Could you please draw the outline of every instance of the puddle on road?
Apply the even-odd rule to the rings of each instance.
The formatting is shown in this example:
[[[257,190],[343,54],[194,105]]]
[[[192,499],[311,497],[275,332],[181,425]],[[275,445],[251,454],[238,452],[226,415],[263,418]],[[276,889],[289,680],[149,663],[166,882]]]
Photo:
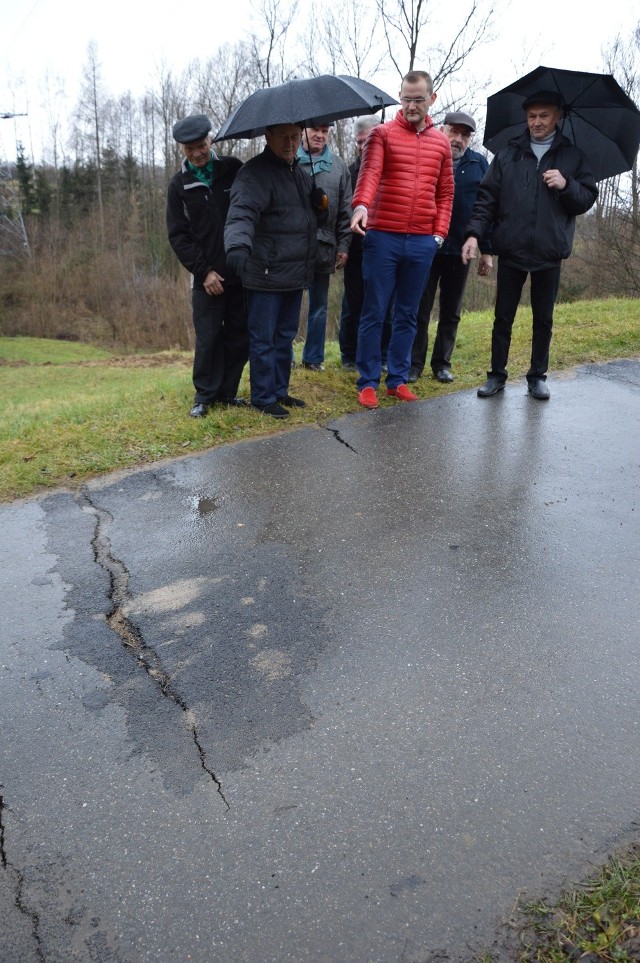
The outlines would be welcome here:
[[[190,501],[191,507],[195,515],[199,517],[205,517],[213,513],[218,510],[219,504],[215,497],[207,496],[193,496]]]

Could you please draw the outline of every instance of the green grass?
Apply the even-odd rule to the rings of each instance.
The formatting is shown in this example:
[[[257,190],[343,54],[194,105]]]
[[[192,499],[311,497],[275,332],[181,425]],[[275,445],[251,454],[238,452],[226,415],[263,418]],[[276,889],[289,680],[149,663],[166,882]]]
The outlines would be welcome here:
[[[84,344],[28,338],[0,338],[0,410],[4,411],[0,431],[0,501],[29,495],[50,487],[75,485],[93,476],[243,439],[290,430],[305,424],[321,423],[358,409],[353,375],[341,371],[337,343],[327,343],[326,371],[322,375],[297,368],[292,374],[291,392],[307,400],[307,408],[293,411],[284,425],[254,411],[215,407],[204,420],[190,419],[187,414],[192,402],[191,354],[177,352],[119,357]],[[551,373],[587,362],[640,355],[640,300],[615,299],[599,302],[582,302],[557,306],[551,361]],[[488,366],[492,315],[491,311],[463,315],[454,359],[455,383],[446,388],[425,375],[414,388],[421,399],[475,386],[484,379]],[[523,377],[529,362],[531,324],[529,308],[522,308],[515,322],[510,359],[510,377]],[[245,371],[240,393],[248,396],[248,375]],[[394,405],[381,394],[381,406]]]
[[[621,854],[614,855],[600,871],[585,882],[567,890],[556,900],[541,900],[524,906],[516,918],[510,921],[517,934],[509,956],[516,963],[566,963],[571,960],[583,960],[587,963],[629,963],[640,960],[640,848],[636,845]],[[478,963],[491,963],[492,955],[486,952]]]
[[[59,340],[49,340],[41,338],[17,337],[0,338],[0,359],[4,362],[24,362],[32,364],[41,364],[45,363],[60,364],[106,359],[112,355],[109,351],[93,347],[89,345]]]

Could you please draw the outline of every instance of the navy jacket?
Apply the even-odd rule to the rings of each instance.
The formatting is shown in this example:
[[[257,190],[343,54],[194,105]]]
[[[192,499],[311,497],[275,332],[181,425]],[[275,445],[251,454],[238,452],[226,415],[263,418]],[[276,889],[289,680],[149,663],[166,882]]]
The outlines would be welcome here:
[[[456,168],[454,163],[454,173],[455,189],[451,221],[448,235],[437,255],[447,255],[460,257],[462,247],[468,235],[465,233],[477,195],[479,185],[486,174],[490,163],[484,156],[468,147]],[[480,245],[481,254],[491,254],[492,250],[489,230]]]

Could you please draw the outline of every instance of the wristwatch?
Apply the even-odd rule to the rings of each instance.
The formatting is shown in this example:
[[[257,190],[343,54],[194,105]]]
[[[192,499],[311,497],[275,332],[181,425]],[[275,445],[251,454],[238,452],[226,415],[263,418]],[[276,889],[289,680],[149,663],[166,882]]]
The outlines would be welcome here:
[[[444,238],[442,236],[438,235],[433,235],[435,241],[436,241],[438,248],[441,248],[444,242]]]

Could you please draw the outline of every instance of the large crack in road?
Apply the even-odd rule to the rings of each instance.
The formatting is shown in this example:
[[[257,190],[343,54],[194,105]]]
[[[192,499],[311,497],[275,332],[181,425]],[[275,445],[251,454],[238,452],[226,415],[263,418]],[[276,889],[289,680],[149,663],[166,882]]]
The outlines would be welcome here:
[[[24,901],[23,893],[25,886],[25,877],[9,860],[6,847],[6,830],[5,813],[9,811],[3,794],[0,794],[0,861],[3,869],[14,876],[17,881],[15,888],[16,892],[14,904],[18,911],[29,920],[31,924],[37,958],[44,961],[45,957],[39,933],[40,925],[39,915],[34,910],[29,908]]]
[[[107,624],[119,638],[124,647],[135,659],[137,664],[158,686],[163,696],[171,700],[183,712],[203,769],[210,778],[228,811],[230,807],[222,789],[221,783],[207,763],[205,750],[199,737],[195,716],[185,701],[172,685],[171,677],[164,668],[156,652],[144,639],[140,631],[125,614],[125,608],[130,599],[128,588],[129,573],[123,562],[113,556],[107,530],[114,519],[108,511],[93,504],[85,488],[76,495],[76,501],[82,510],[93,515],[96,523],[92,543],[95,562],[108,573],[110,585],[108,598],[112,606],[107,616]]]

